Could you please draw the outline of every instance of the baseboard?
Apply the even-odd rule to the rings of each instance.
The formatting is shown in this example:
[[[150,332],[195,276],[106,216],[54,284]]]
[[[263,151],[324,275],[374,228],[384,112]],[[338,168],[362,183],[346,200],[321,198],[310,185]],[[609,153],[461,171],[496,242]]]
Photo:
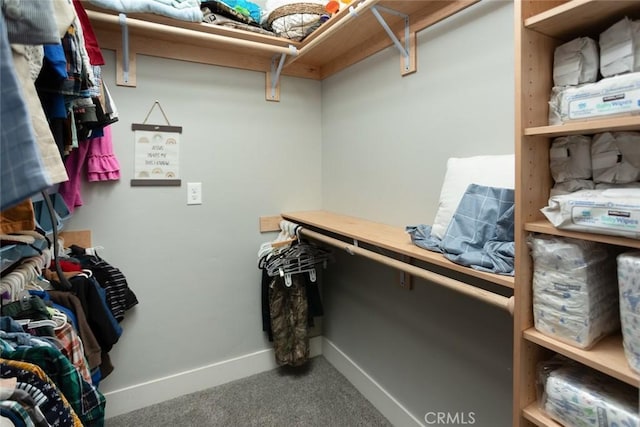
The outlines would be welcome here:
[[[272,348],[263,350],[161,378],[156,379],[110,392],[104,393],[107,401],[106,410],[106,419],[187,394],[195,392],[277,368]],[[310,356],[315,357],[322,354],[322,336],[310,338]]]
[[[395,426],[419,426],[424,427],[425,424],[419,419],[414,416],[397,400],[343,352],[330,340],[323,338],[322,345],[322,354],[327,360],[333,366],[353,384],[360,393],[364,396]]]

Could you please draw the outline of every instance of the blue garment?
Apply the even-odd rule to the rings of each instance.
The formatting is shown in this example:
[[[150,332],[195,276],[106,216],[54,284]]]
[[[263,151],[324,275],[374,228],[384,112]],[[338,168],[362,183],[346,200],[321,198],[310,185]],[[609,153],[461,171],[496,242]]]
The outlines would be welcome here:
[[[64,81],[68,78],[66,57],[61,43],[44,46],[44,57],[42,70],[36,82],[40,99],[47,117],[49,120],[56,119],[67,119],[67,110],[64,97],[59,91]]]
[[[15,321],[12,317],[8,316],[0,316],[0,330],[7,332],[16,332],[20,333],[20,332],[24,333],[25,332],[21,325]]]
[[[22,92],[13,67],[13,60],[4,20],[0,15],[0,164],[0,210],[4,210],[17,204],[52,185],[52,181],[45,169],[39,153],[34,131],[26,104],[22,97]]]
[[[12,422],[14,427],[26,427],[26,420],[29,419],[28,414],[21,407],[21,405],[16,402],[10,401],[3,401],[3,403],[0,407],[0,415],[6,418]]]
[[[89,283],[94,286],[100,298],[101,303],[103,308],[105,312],[105,315],[114,331],[115,331],[118,337],[122,336],[123,330],[117,320],[114,316],[109,307],[107,301],[106,290],[100,286],[99,282],[93,276],[89,278]]]
[[[507,275],[514,275],[515,246],[514,241],[514,190],[470,184],[456,210],[442,240],[431,235],[431,227],[426,225],[411,226],[405,227],[411,237],[413,243],[420,247],[433,251],[442,253],[445,257],[453,262],[473,268],[477,270]]]

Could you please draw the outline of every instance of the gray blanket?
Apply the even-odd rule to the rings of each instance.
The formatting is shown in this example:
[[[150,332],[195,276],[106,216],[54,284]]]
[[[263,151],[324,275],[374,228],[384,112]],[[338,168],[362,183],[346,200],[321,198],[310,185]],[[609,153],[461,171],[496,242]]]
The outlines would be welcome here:
[[[427,225],[407,226],[406,229],[415,245],[433,251],[442,253],[445,257],[453,262],[479,270],[513,276],[515,251],[514,238],[514,190],[470,184],[467,189],[452,219],[442,240],[431,235],[431,226]]]

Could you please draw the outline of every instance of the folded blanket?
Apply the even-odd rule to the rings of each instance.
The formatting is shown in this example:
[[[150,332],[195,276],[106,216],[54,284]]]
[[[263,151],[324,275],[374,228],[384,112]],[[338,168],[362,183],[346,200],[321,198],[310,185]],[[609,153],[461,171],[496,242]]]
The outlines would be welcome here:
[[[515,251],[514,238],[514,190],[470,184],[463,196],[442,239],[431,235],[431,227],[427,225],[407,226],[406,230],[410,234],[412,242],[422,248],[441,253],[451,261],[478,270],[507,275],[513,275]]]
[[[200,0],[89,0],[89,2],[99,7],[125,13],[152,13],[180,20],[192,22],[202,22],[203,15],[200,9]]]

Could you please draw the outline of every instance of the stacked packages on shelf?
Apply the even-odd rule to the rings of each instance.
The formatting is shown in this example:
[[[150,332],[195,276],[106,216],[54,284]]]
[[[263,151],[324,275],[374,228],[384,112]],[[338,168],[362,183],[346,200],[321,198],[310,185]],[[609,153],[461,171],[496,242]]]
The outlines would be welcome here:
[[[554,53],[553,75],[554,83],[549,104],[549,125],[556,125],[571,121],[618,114],[635,113],[640,112],[640,61],[640,22],[624,18],[616,23],[600,34],[598,43],[587,37],[577,38],[557,47]],[[598,81],[598,70],[603,79]]]
[[[555,420],[566,426],[617,426],[640,427],[640,417],[638,405],[637,391],[631,386],[598,372],[561,357],[557,357],[540,364],[538,368],[539,393],[542,409]]]
[[[588,349],[600,339],[619,329],[618,289],[615,285],[616,269],[615,255],[608,245],[576,239],[544,235],[530,237],[528,241],[533,259],[533,311],[535,328],[544,334],[579,348]]]
[[[617,257],[617,266],[620,304],[620,316],[624,350],[628,363],[633,370],[640,374],[640,251],[623,253]]]

